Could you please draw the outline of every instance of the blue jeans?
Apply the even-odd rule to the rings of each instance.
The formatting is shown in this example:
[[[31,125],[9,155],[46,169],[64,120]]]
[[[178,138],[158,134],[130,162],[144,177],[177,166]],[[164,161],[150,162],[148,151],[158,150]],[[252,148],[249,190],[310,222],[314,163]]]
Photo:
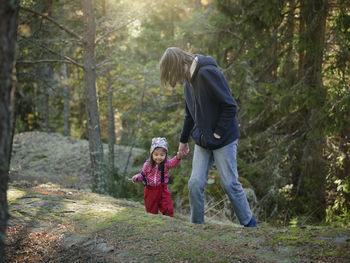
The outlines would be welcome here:
[[[204,223],[204,189],[207,183],[207,178],[209,170],[214,160],[220,177],[222,187],[229,198],[234,211],[239,220],[242,225],[247,225],[252,217],[252,212],[241,184],[238,180],[237,163],[236,157],[237,145],[238,140],[235,141],[221,148],[214,150],[208,150],[195,144],[191,176],[188,183],[189,191],[189,196],[191,212],[191,222],[194,223],[200,224]]]

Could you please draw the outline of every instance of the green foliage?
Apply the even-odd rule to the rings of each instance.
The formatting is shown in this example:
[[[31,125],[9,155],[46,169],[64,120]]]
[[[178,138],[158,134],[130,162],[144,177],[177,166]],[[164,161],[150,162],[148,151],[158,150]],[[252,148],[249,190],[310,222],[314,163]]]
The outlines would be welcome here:
[[[295,1],[283,2],[260,1],[251,3],[239,1],[215,1],[219,12],[213,14],[210,20],[213,26],[217,28],[217,35],[221,39],[216,46],[208,51],[222,56],[221,60],[227,63],[226,75],[240,106],[239,118],[242,136],[238,154],[240,174],[245,175],[254,186],[260,199],[260,211],[267,217],[285,223],[294,216],[303,216],[308,220],[324,220],[326,211],[324,199],[333,202],[330,194],[337,196],[337,205],[333,206],[339,215],[346,212],[347,195],[342,194],[342,188],[332,187],[334,180],[344,186],[348,184],[344,179],[347,172],[336,165],[336,159],[348,151],[346,147],[348,140],[343,136],[348,132],[349,108],[347,75],[348,63],[348,48],[346,36],[348,11],[344,6],[335,13],[335,19],[326,22],[332,32],[340,31],[333,35],[339,49],[335,50],[327,47],[323,73],[328,76],[323,85],[308,84],[300,76],[301,69],[297,58],[307,53],[308,57],[316,61],[318,55],[312,26],[308,27],[304,33],[294,31],[297,24],[293,17],[295,5]],[[327,151],[334,160],[328,162],[320,147],[313,147],[318,139],[321,145],[334,135],[336,142],[332,139],[333,146]],[[322,13],[313,18],[316,24]],[[326,185],[328,194],[326,198],[326,190],[321,191]],[[223,54],[217,53],[220,49],[226,52]],[[339,7],[345,4],[339,1]],[[336,173],[338,179],[332,179]],[[227,29],[224,33],[221,28]],[[333,209],[327,209],[328,213]]]
[[[117,140],[119,144],[143,148],[147,154],[152,137],[160,136],[168,138],[170,156],[176,154],[184,113],[183,92],[181,88],[160,87],[157,63],[167,46],[178,46],[189,51],[214,56],[226,77],[239,107],[238,115],[241,135],[238,151],[238,164],[239,174],[248,181],[243,184],[254,189],[259,200],[260,218],[287,225],[289,220],[296,222],[317,221],[343,225],[348,222],[350,208],[349,181],[349,157],[350,111],[349,72],[350,64],[349,10],[347,1],[335,1],[327,12],[325,43],[316,43],[313,26],[322,18],[323,11],[308,17],[315,19],[313,23],[303,24],[309,6],[299,6],[299,1],[251,1],[233,0],[197,1],[172,0],[168,1],[113,1],[105,11],[99,3],[95,7],[97,41],[96,52],[97,87],[103,140],[108,141],[107,126],[107,75],[111,78],[114,94],[113,104],[115,111]],[[55,26],[26,12],[20,11],[18,31],[18,54],[17,75],[18,79],[16,132],[42,130],[63,133],[63,87],[68,85],[70,93],[69,123],[73,137],[87,139],[85,108],[83,94],[83,70],[68,63],[66,80],[61,79],[61,64],[24,64],[20,60],[61,59],[63,54],[79,62],[83,56],[80,43],[72,39]],[[22,0],[21,5],[40,12],[47,13],[65,26],[78,33],[84,32],[80,1],[57,1],[51,2]],[[191,172],[191,157],[182,161],[181,167],[172,171],[172,182],[170,186],[174,198],[188,210],[187,181]],[[142,201],[143,186],[125,183],[123,195]],[[317,83],[308,74],[314,70],[305,67],[305,58],[309,62],[322,61],[319,77],[322,83]],[[112,195],[123,178],[123,164],[113,175]],[[134,162],[136,166],[142,165],[148,155],[141,153]],[[208,193],[218,199],[224,196],[216,189],[209,189]],[[128,156],[128,150],[115,157],[118,162]],[[119,28],[107,37],[103,37],[106,32]],[[323,51],[323,61],[319,51],[321,47]],[[46,159],[38,155],[36,161]]]
[[[264,174],[262,170],[260,168],[253,164],[245,163],[243,159],[239,158],[238,157],[237,163],[239,174],[245,178],[248,178],[243,181],[247,180],[246,184],[241,182],[244,188],[253,188],[251,184],[256,186],[257,193],[260,195],[266,192],[266,185],[268,184],[266,179],[264,178],[263,174]]]

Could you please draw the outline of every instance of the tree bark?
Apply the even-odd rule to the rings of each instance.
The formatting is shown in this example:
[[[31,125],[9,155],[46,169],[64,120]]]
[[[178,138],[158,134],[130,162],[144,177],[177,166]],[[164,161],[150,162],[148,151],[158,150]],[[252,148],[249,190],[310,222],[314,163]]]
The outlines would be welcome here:
[[[64,62],[61,66],[61,80],[63,87],[63,112],[64,132],[64,136],[70,136],[69,113],[70,109],[69,105],[70,99],[69,88],[67,84],[67,66]],[[64,48],[63,51],[63,56],[65,56],[64,52]]]
[[[44,128],[45,132],[49,132],[51,131],[50,124],[51,115],[50,108],[50,90],[49,86],[45,86],[48,84],[44,84],[44,89],[43,94],[45,99],[44,100],[44,114],[43,112],[44,118]],[[53,78],[53,70],[51,66],[50,65],[46,65],[44,66],[45,74],[45,78],[49,79],[47,80],[52,80]]]
[[[325,217],[326,201],[326,194],[325,190],[326,182],[326,170],[324,152],[326,143],[324,136],[318,136],[313,133],[313,126],[317,119],[319,111],[325,103],[325,96],[322,78],[323,53],[325,42],[325,32],[328,2],[325,0],[307,0],[304,7],[305,22],[304,45],[305,49],[304,54],[302,66],[302,79],[298,80],[302,83],[301,88],[301,92],[305,97],[308,102],[303,102],[302,111],[304,118],[303,135],[299,142],[299,153],[296,159],[300,173],[295,175],[296,189],[297,198],[304,208],[313,218],[321,220]]]
[[[86,34],[84,44],[83,53],[84,75],[85,95],[85,101],[87,125],[89,145],[91,164],[91,170],[92,190],[99,193],[106,193],[106,172],[104,160],[103,145],[102,146],[98,104],[97,105],[96,83],[95,60],[95,24],[92,0],[83,0],[82,3],[86,30],[85,28]]]
[[[306,4],[306,0],[301,0],[300,3],[300,10],[299,29],[299,47],[298,54],[299,52],[298,67],[298,78],[301,79],[302,79],[304,75],[305,65],[305,51],[303,37],[305,33],[306,21],[306,12],[305,8]]]
[[[108,63],[105,71],[107,82],[107,106],[108,110],[107,114],[108,124],[108,150],[109,148],[108,155],[108,184],[109,192],[112,192],[115,184],[114,175],[115,166],[114,163],[115,159],[114,146],[116,141],[115,126],[115,121],[113,101],[113,97],[114,97],[112,84],[111,67]],[[110,50],[108,41],[107,39],[105,46],[104,55],[105,53],[105,59],[108,59],[110,56]],[[105,17],[107,17],[107,5],[105,0],[102,1],[103,15]],[[106,26],[104,32],[107,34],[108,30]]]
[[[0,0],[0,82],[0,261],[1,263],[5,262],[5,240],[8,215],[8,211],[7,198],[6,194],[8,185],[8,174],[10,158],[11,132],[11,122],[10,118],[11,114],[11,92],[13,89],[13,83],[12,76],[15,57],[16,35],[18,11],[19,9],[19,0]]]
[[[308,0],[306,8],[306,42],[312,44],[306,44],[305,57],[305,69],[304,73],[305,79],[305,84],[319,88],[323,86],[322,79],[323,51],[325,44],[325,33],[328,4],[328,0]]]
[[[112,82],[110,74],[110,67],[108,66],[106,70],[107,70],[107,99],[108,111],[107,115],[108,121],[108,146],[109,150],[108,157],[108,184],[110,191],[113,191],[114,186],[115,182],[114,178],[115,168],[114,161],[115,163],[115,156],[114,147],[116,139],[115,128],[115,119],[114,114],[113,99],[113,95]]]
[[[36,120],[36,125],[42,130],[46,132],[50,132],[50,89],[48,83],[53,77],[53,70],[49,65],[45,64],[38,67],[37,74],[42,77],[37,79],[36,82],[37,85],[35,95],[36,99],[34,99],[35,103],[36,112],[38,113]]]
[[[287,51],[285,57],[285,61],[281,69],[281,76],[283,79],[287,79],[289,84],[293,85],[295,84],[297,79],[296,72],[294,69],[294,64],[293,57],[294,53],[293,46],[293,42],[295,27],[295,17],[294,19],[295,14],[296,4],[297,4],[295,0],[290,0],[289,2],[288,0],[289,6],[289,12],[287,16],[286,23],[286,31],[285,36],[286,34],[285,41],[286,49]]]

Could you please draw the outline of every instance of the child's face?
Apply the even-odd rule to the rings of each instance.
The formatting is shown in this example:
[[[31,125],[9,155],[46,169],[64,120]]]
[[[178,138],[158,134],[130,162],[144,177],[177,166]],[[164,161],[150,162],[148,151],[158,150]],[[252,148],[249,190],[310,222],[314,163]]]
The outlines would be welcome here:
[[[156,164],[160,164],[161,162],[165,160],[166,156],[166,151],[164,149],[160,148],[156,148],[153,152],[152,154],[152,158],[153,160]]]

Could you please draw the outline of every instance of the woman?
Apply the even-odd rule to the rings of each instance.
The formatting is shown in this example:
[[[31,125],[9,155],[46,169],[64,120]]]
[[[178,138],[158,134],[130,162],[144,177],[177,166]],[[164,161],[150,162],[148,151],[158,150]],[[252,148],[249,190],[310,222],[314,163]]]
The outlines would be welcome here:
[[[176,47],[169,47],[164,53],[159,63],[161,75],[161,82],[163,86],[169,84],[173,87],[178,83],[183,84],[186,106],[186,111],[178,150],[186,156],[189,152],[188,141],[190,134],[195,143],[191,177],[188,183],[191,214],[191,222],[200,224],[204,223],[204,189],[207,182],[208,173],[213,161],[215,161],[224,191],[229,197],[232,206],[241,224],[248,227],[257,227],[257,222],[251,211],[243,189],[238,179],[236,154],[239,135],[238,121],[236,117],[237,105],[231,94],[228,83],[212,57],[189,53]]]

